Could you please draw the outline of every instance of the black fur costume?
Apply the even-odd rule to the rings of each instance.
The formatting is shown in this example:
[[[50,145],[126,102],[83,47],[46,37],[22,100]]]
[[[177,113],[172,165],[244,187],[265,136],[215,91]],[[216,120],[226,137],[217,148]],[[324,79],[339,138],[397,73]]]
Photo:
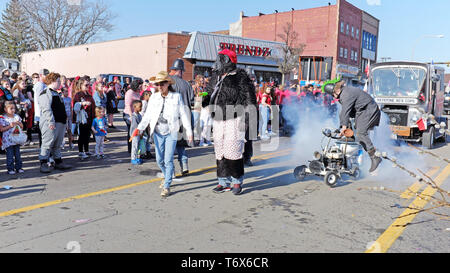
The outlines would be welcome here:
[[[214,110],[217,106],[224,110],[225,106],[245,106],[256,107],[256,95],[255,88],[251,79],[245,70],[237,68],[235,63],[233,63],[227,55],[223,55],[219,53],[217,60],[213,68],[213,74],[207,88],[208,95],[203,99],[203,107],[209,106],[213,120],[227,120],[241,117],[245,117],[245,127],[248,127],[248,113],[241,111],[233,115],[217,114]],[[244,159],[236,160],[231,160],[224,158],[221,160],[217,160],[217,177],[233,177],[237,179],[243,177],[244,173]],[[220,83],[221,77],[226,74],[228,75]],[[217,95],[213,96],[215,90],[217,91]],[[218,112],[219,113],[226,112],[223,110]],[[240,107],[236,109],[244,109]]]

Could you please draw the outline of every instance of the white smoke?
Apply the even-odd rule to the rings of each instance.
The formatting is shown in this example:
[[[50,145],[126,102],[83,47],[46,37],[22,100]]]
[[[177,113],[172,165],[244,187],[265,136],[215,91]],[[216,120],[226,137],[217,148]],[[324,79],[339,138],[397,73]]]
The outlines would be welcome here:
[[[382,152],[386,152],[389,157],[396,159],[399,164],[419,175],[420,175],[419,170],[426,172],[429,168],[425,160],[426,156],[420,154],[406,143],[402,141],[395,142],[391,137],[392,132],[389,126],[389,117],[385,114],[383,112],[380,124],[371,135],[373,142],[378,151]],[[410,185],[415,180],[405,172],[395,167],[393,163],[384,159],[380,166],[371,179],[382,183],[387,186],[395,188],[403,188]]]
[[[289,104],[283,105],[282,114],[285,121],[285,127],[287,125],[291,126],[294,131],[291,140],[293,147],[293,156],[292,160],[299,165],[309,165],[309,161],[313,159],[313,155],[315,151],[322,152],[322,144],[325,145],[327,140],[322,133],[324,128],[339,129],[339,123],[337,115],[331,117],[329,110],[320,102],[309,101],[305,99],[301,102],[295,101]]]
[[[339,129],[339,121],[340,103],[337,104],[337,109],[334,115],[330,115],[329,110],[321,104],[301,102],[294,102],[283,107],[282,114],[286,123],[294,127],[295,132],[291,138],[293,150],[292,157],[292,161],[296,163],[296,166],[304,165],[308,166],[313,157],[314,151],[322,152],[322,147],[326,145],[328,139],[322,134],[322,130],[326,128],[332,129]],[[383,112],[380,124],[370,135],[373,142],[378,151],[387,153],[390,158],[394,157],[398,163],[419,175],[418,169],[425,171],[429,169],[424,159],[424,155],[420,155],[413,149],[403,142],[397,144],[391,137],[392,133],[387,116]],[[371,163],[368,153],[364,152],[363,164],[359,167],[362,173],[362,178],[379,183],[384,186],[392,188],[404,188],[414,182],[414,179],[405,172],[393,166],[393,163],[384,159],[375,173],[369,174]]]

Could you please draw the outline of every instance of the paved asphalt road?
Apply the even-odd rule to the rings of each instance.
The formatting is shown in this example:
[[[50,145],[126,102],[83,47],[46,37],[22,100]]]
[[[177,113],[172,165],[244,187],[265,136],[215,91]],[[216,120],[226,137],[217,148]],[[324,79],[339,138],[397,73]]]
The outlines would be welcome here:
[[[357,181],[347,179],[331,190],[319,177],[310,177],[300,183],[292,175],[294,167],[307,162],[298,162],[297,154],[292,152],[292,139],[281,137],[275,149],[267,149],[267,144],[255,143],[255,166],[247,169],[243,194],[237,197],[230,193],[216,194],[211,191],[216,184],[214,152],[212,147],[189,149],[191,175],[174,180],[171,196],[164,200],[160,196],[158,169],[154,160],[133,168],[126,152],[124,131],[110,133],[112,141],[106,145],[108,159],[79,162],[76,152],[65,152],[66,161],[75,167],[67,173],[56,171],[47,177],[38,172],[36,146],[24,150],[25,174],[13,177],[0,173],[0,252],[55,252],[59,253],[80,252],[130,252],[171,253],[175,252],[210,253],[305,253],[316,252],[361,253],[367,250],[395,253],[450,252],[450,221],[429,213],[422,213],[412,218],[396,219],[413,203],[421,200],[413,195],[407,200],[400,195],[417,181],[385,161],[382,168],[392,170],[378,177],[367,176]],[[423,171],[429,172],[447,191],[450,187],[449,165],[443,161],[415,153],[411,160],[419,157]],[[441,144],[432,152],[448,157],[450,149],[448,144]],[[448,208],[432,211],[449,215]],[[2,155],[0,169],[5,169],[5,161]],[[426,190],[426,185],[420,185],[418,193]],[[425,202],[422,206],[431,207],[433,203]]]

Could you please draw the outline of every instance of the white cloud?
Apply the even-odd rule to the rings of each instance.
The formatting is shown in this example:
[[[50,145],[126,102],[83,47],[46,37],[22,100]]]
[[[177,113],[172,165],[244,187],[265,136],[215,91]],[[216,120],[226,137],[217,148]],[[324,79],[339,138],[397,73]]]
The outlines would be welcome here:
[[[367,4],[373,6],[380,6],[381,4],[381,0],[367,0]]]

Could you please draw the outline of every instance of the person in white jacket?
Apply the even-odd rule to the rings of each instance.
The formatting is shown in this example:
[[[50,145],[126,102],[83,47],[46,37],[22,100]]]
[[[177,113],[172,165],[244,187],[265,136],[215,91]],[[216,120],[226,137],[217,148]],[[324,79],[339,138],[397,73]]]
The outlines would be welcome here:
[[[147,110],[142,120],[138,126],[139,134],[143,134],[147,127],[150,126],[150,135],[153,135],[155,147],[157,163],[165,177],[164,183],[162,187],[161,197],[168,197],[170,194],[170,186],[173,180],[172,175],[174,171],[174,154],[178,138],[178,134],[180,126],[179,122],[180,118],[183,126],[186,131],[187,138],[189,143],[193,144],[193,134],[191,126],[191,118],[188,111],[189,106],[185,106],[179,93],[174,92],[171,86],[174,82],[165,71],[161,71],[157,76],[150,78],[150,81],[157,86],[157,92],[152,95],[148,103]]]

